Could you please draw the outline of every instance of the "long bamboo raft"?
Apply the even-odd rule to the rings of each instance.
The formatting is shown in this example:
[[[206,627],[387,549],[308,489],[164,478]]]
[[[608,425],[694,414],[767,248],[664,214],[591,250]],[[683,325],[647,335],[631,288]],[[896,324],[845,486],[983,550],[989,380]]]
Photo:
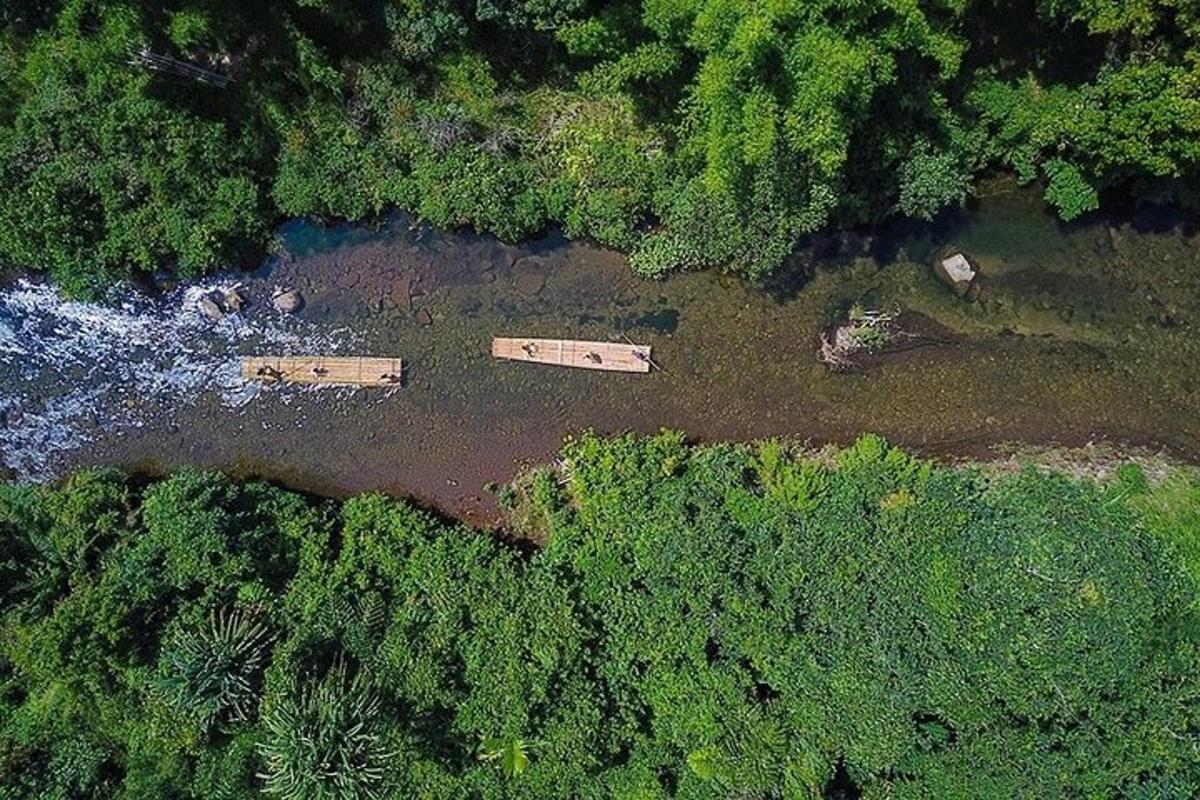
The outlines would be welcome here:
[[[617,343],[535,338],[514,338],[496,337],[492,343],[492,354],[495,358],[597,370],[643,373],[649,372],[652,364],[650,346]]]
[[[400,386],[402,378],[403,361],[399,358],[313,356],[271,356],[267,357],[242,357],[241,362],[241,374],[244,379],[268,382],[284,382],[320,385],[337,385],[375,387],[380,386]]]

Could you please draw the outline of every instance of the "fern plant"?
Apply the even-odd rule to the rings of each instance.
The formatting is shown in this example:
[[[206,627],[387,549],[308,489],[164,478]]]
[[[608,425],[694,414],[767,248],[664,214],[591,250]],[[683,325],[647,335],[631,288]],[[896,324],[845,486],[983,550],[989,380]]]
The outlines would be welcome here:
[[[200,722],[206,729],[219,722],[242,721],[251,717],[258,700],[258,685],[271,637],[265,625],[239,610],[227,612],[223,609],[211,614],[208,626],[198,632],[185,631],[177,635],[164,650],[160,663],[159,691],[169,704]]]
[[[379,700],[367,684],[361,672],[348,679],[344,662],[339,661],[322,680],[308,682],[298,690],[286,693],[264,716],[266,739],[260,747],[266,769],[259,777],[264,779],[264,792],[289,800],[368,800],[379,797],[384,777],[384,765],[391,756],[378,725]]]

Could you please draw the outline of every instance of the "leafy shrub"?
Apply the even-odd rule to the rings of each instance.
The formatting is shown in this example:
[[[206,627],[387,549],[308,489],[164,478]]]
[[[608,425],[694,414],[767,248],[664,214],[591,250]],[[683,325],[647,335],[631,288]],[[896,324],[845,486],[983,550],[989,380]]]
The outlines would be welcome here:
[[[899,209],[907,216],[928,220],[944,207],[962,203],[970,191],[970,178],[957,157],[950,152],[937,152],[927,144],[923,143],[917,146],[901,167],[899,201]]]
[[[222,609],[211,613],[208,625],[198,631],[180,631],[165,646],[160,658],[159,690],[171,705],[181,713],[198,719],[205,728],[220,722],[249,720],[255,713],[259,697],[257,685],[266,661],[269,636],[265,624],[242,611]]]
[[[1060,217],[1065,220],[1072,220],[1089,211],[1096,210],[1099,206],[1098,194],[1074,165],[1059,159],[1052,159],[1045,164],[1044,168],[1048,181],[1044,197],[1057,211]]]
[[[266,737],[261,747],[265,765],[264,792],[290,800],[355,800],[377,796],[390,754],[378,731],[379,700],[369,688],[361,671],[348,679],[344,662],[339,662],[320,680],[310,680],[280,700],[265,713],[263,721]]]

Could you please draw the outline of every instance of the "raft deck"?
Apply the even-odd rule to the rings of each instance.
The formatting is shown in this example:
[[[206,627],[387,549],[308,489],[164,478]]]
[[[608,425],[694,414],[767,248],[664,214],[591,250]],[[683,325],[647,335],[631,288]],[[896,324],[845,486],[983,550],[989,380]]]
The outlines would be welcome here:
[[[643,373],[649,372],[652,364],[650,346],[617,343],[535,338],[510,338],[498,337],[493,339],[492,353],[495,358],[598,370]]]
[[[301,356],[269,356],[265,357],[242,357],[241,362],[241,374],[244,379],[268,382],[286,382],[303,384],[359,386],[373,387],[382,386],[400,386],[402,377],[402,360],[398,358],[371,357]]]

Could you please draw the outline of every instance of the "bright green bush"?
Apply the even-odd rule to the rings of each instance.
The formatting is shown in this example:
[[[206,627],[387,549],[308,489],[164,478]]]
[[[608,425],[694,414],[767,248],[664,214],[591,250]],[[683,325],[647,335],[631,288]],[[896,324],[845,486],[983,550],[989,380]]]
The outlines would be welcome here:
[[[909,217],[930,220],[937,211],[945,207],[961,204],[966,198],[970,189],[970,175],[966,173],[958,157],[949,152],[937,152],[927,145],[916,147],[901,169],[899,197],[899,209]]]
[[[0,487],[0,565],[13,580],[0,597],[0,791],[6,797],[159,797],[500,798],[834,797],[848,785],[868,799],[1055,797],[1192,798],[1200,791],[1200,560],[1200,479],[1184,471],[1155,486],[1132,466],[1099,485],[1032,470],[1007,477],[935,466],[868,436],[844,451],[799,459],[782,443],[692,448],[670,432],[649,438],[584,436],[565,447],[560,475],[545,469],[518,485],[517,518],[530,520],[545,543],[529,554],[377,494],[340,503],[308,501],[276,488],[189,471],[138,489],[114,472],[84,473],[58,488]]]

